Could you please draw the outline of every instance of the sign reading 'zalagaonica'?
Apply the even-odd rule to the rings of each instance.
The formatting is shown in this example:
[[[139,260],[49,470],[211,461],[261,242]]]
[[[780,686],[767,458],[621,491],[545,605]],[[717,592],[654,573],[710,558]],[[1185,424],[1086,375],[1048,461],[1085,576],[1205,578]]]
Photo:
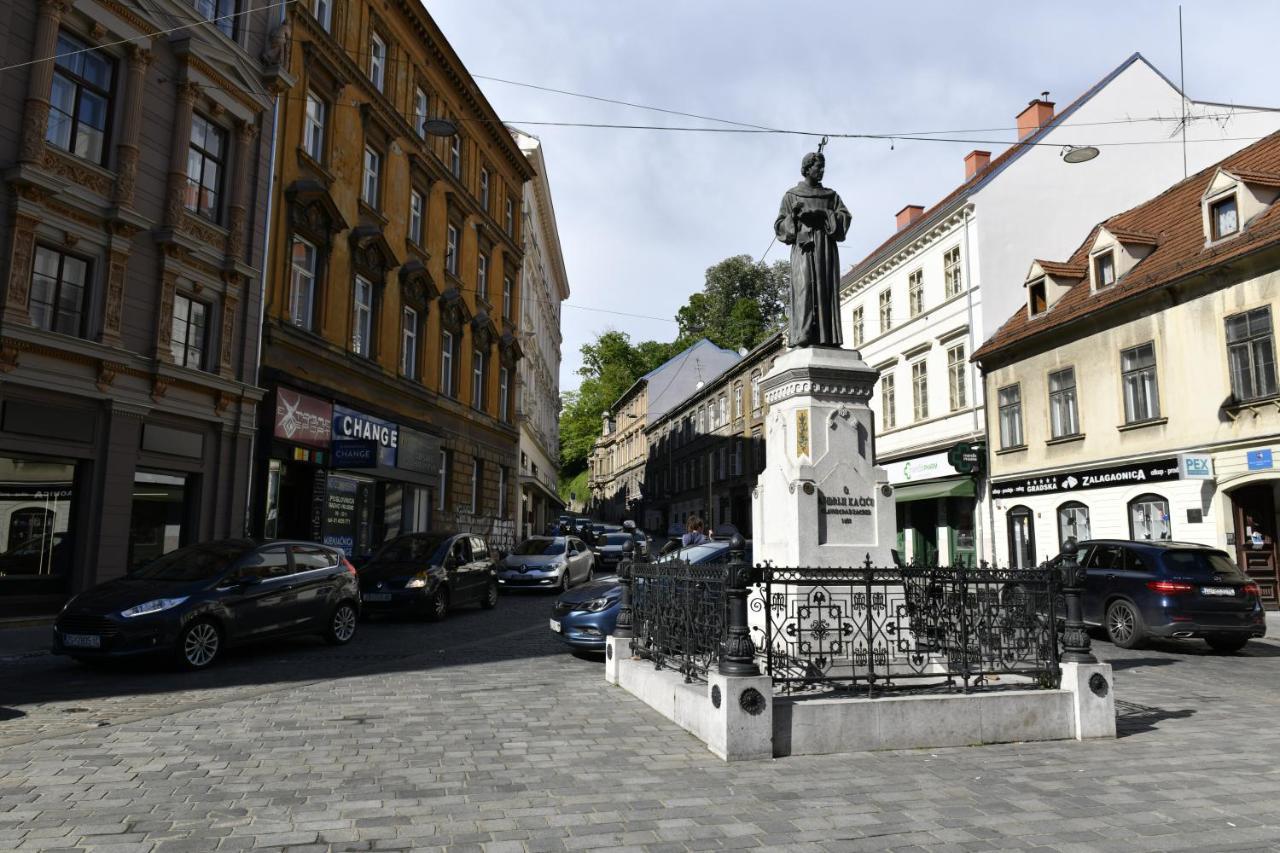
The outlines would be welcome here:
[[[994,498],[1007,498],[1059,492],[1067,492],[1106,487],[1166,481],[1179,479],[1179,466],[1177,457],[1138,463],[1081,470],[1035,478],[1003,481],[992,485],[991,493]]]

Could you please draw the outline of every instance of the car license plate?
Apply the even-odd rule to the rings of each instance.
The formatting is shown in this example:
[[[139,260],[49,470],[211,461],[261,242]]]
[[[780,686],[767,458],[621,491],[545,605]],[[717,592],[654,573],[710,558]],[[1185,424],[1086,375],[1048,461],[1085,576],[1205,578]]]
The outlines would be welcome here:
[[[550,628],[553,632],[560,633],[562,630],[561,624],[559,621],[552,619],[550,622]]]
[[[96,635],[64,634],[62,638],[64,646],[68,647],[83,648],[101,648],[101,637]]]
[[[371,602],[388,602],[392,600],[392,595],[389,593],[364,593],[362,597],[364,601]]]
[[[1202,587],[1201,591],[1203,595],[1210,596],[1231,597],[1235,595],[1235,589],[1228,587]]]

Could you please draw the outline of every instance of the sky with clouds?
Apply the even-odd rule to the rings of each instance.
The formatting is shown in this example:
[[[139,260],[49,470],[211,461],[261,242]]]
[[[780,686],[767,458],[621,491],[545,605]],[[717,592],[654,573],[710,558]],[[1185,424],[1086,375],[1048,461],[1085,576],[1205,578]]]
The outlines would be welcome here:
[[[999,152],[1014,139],[1013,117],[1043,90],[1062,108],[1137,51],[1176,83],[1179,75],[1178,3],[1152,0],[1041,2],[1005,0],[793,3],[776,0],[685,0],[681,2],[589,0],[426,0],[427,7],[471,73],[767,126],[815,132],[896,133],[982,129],[956,142],[832,140],[824,183],[839,191],[855,218],[841,257],[845,269],[892,233],[894,213],[909,202],[930,206],[962,181],[964,155],[977,146]],[[634,340],[674,338],[675,321],[614,315],[596,309],[669,319],[701,285],[706,268],[730,255],[766,253],[781,193],[797,181],[799,160],[815,143],[803,136],[554,127],[534,122],[573,122],[726,128],[719,124],[557,95],[483,79],[477,81],[502,118],[542,138],[572,294],[564,309],[562,387],[577,387],[580,347],[608,328],[626,331]],[[1194,99],[1280,107],[1280,55],[1273,45],[1280,18],[1278,0],[1187,0],[1182,5],[1187,93]],[[1152,125],[1152,139],[1167,137],[1168,125]],[[775,245],[768,260],[786,257]]]

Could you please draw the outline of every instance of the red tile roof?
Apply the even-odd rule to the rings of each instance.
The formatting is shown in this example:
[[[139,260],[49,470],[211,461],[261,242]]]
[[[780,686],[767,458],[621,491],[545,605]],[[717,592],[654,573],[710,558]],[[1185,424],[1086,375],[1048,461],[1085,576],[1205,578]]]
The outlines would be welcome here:
[[[1273,204],[1246,224],[1240,234],[1207,247],[1201,211],[1201,199],[1219,167],[1243,179],[1245,174],[1275,175],[1280,172],[1280,131],[1265,138],[1177,184],[1155,198],[1108,219],[1096,226],[1067,262],[1071,266],[1084,266],[1099,228],[1104,227],[1118,236],[1122,232],[1156,236],[1156,248],[1112,286],[1094,294],[1085,278],[1070,288],[1049,310],[1031,319],[1023,305],[973,356],[974,361],[984,359],[1022,341],[1026,341],[1077,318],[1098,313],[1137,294],[1153,290],[1265,247],[1280,244],[1280,203]]]
[[[1125,244],[1146,245],[1156,246],[1159,241],[1159,237],[1155,234],[1116,227],[1108,226],[1108,230],[1116,239]]]
[[[1233,175],[1247,183],[1273,188],[1280,188],[1280,172],[1233,168],[1227,170]]]
[[[1072,264],[1036,259],[1035,263],[1039,265],[1045,273],[1056,278],[1073,279],[1078,279],[1086,275],[1088,269],[1085,263]]]

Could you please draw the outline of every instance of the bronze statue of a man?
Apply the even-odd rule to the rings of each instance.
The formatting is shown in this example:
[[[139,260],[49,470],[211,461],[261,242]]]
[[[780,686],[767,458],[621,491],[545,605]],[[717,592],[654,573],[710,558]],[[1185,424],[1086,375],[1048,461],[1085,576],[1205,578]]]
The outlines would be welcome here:
[[[821,151],[805,154],[800,171],[805,179],[785,193],[774,227],[778,239],[791,247],[791,276],[787,342],[790,347],[841,347],[842,337],[838,292],[840,269],[837,243],[845,239],[852,217],[837,193],[821,184],[825,168],[825,159]]]

